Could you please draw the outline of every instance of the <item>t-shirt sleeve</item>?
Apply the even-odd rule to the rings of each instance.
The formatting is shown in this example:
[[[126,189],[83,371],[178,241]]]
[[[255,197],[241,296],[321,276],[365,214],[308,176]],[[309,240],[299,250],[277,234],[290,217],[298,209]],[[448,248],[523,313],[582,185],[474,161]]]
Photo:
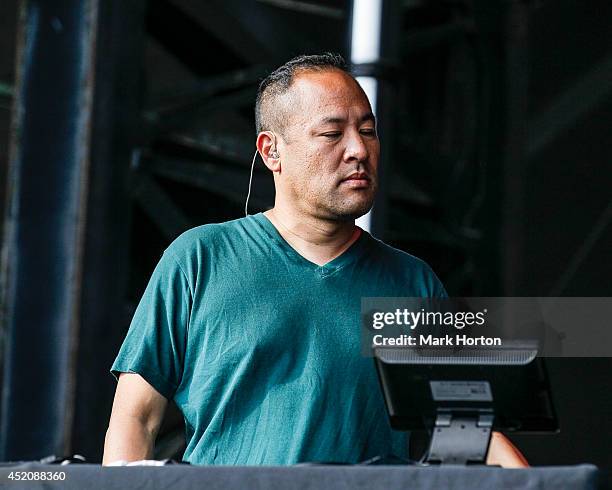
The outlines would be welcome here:
[[[437,276],[432,269],[431,274],[433,275],[431,288],[433,292],[431,297],[442,299],[448,298],[448,294],[444,286],[440,280]]]
[[[425,287],[425,294],[422,296],[441,299],[448,299],[448,294],[443,284],[431,267],[426,263],[420,259],[421,271],[421,279],[422,283]]]
[[[125,339],[111,368],[111,373],[118,379],[119,373],[124,372],[138,373],[161,394],[168,399],[172,398],[181,380],[183,367],[192,296],[187,278],[175,256],[171,252],[166,251],[154,271],[141,300],[136,310]]]

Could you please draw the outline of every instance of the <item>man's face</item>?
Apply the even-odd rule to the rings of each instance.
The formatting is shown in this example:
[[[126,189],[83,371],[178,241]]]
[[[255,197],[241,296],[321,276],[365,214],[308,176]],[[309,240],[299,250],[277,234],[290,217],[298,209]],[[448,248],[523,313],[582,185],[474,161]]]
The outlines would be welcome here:
[[[277,192],[283,192],[286,198],[302,212],[322,219],[343,220],[352,220],[366,213],[372,206],[377,188],[377,170],[380,148],[373,115],[367,98],[354,79],[338,69],[321,72],[306,72],[296,76],[284,100],[285,127],[279,142],[279,151],[282,156],[282,169],[277,182]]]

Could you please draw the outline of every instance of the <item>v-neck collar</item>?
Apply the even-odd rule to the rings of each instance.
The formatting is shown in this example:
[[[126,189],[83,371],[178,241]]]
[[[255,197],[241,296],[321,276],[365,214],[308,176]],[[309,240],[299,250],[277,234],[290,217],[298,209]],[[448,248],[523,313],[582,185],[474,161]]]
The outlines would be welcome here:
[[[268,218],[262,213],[258,213],[252,216],[263,228],[267,235],[272,239],[287,253],[294,257],[310,269],[317,272],[323,276],[329,275],[341,269],[355,260],[361,255],[367,241],[367,237],[368,233],[364,230],[362,230],[359,237],[341,254],[323,265],[319,265],[309,260],[303,256],[286,241]]]

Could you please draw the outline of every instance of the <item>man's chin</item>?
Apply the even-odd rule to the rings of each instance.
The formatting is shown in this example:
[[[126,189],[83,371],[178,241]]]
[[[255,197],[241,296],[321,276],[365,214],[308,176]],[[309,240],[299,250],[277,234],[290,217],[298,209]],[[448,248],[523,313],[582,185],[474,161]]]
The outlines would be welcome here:
[[[363,203],[356,203],[351,206],[345,206],[340,209],[333,210],[336,218],[341,221],[353,221],[363,216],[369,212],[373,205],[373,202],[365,202]]]

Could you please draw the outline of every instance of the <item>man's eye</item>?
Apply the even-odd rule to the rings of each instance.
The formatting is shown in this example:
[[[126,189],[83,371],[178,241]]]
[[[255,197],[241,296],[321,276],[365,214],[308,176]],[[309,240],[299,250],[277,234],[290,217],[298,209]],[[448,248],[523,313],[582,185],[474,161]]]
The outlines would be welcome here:
[[[323,136],[330,139],[333,139],[338,137],[342,135],[341,134],[340,132],[331,132],[329,133],[324,133]]]
[[[375,136],[376,134],[376,130],[373,128],[365,128],[360,131],[363,134],[371,136]]]

